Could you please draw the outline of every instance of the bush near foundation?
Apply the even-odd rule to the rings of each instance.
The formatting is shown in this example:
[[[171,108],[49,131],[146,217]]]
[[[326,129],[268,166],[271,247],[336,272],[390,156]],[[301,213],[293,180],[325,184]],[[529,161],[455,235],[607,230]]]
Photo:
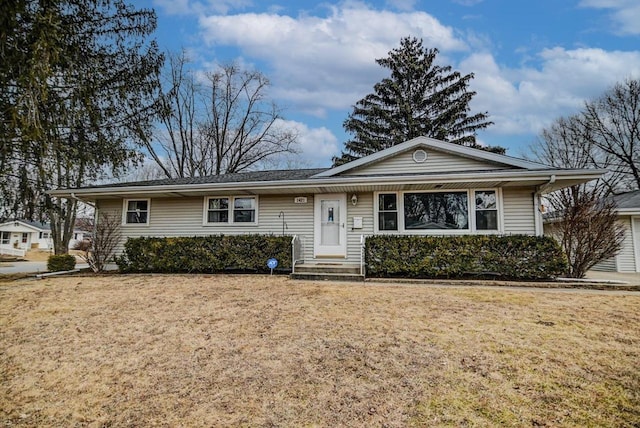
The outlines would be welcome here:
[[[115,259],[121,272],[188,273],[214,273],[234,271],[244,272],[267,273],[271,271],[266,265],[268,258],[276,258],[279,264],[276,271],[291,271],[291,236],[256,235],[217,235],[194,237],[172,237],[160,238],[150,237],[130,238],[125,242],[123,254]]]
[[[47,268],[49,272],[69,271],[75,269],[76,260],[74,256],[69,254],[64,254],[62,255],[53,255],[49,256],[47,263]]]
[[[566,257],[557,242],[551,238],[521,235],[503,236],[489,235],[441,236],[395,236],[385,235],[366,238],[365,253],[367,276],[378,277],[437,278],[475,278],[479,277],[514,280],[542,280],[564,275],[567,270]]]

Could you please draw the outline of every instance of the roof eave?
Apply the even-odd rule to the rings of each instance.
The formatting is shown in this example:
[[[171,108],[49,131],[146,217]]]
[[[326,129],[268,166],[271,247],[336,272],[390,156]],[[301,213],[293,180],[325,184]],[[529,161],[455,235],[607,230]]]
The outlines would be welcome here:
[[[276,181],[192,184],[167,186],[169,185],[89,188],[69,189],[60,189],[49,191],[50,195],[56,197],[82,197],[92,200],[98,199],[102,196],[123,196],[143,193],[151,195],[159,193],[184,193],[208,191],[236,191],[249,189],[256,190],[272,190],[292,188],[302,189],[307,188],[349,185],[370,185],[428,183],[482,182],[498,179],[506,181],[522,181],[524,185],[528,182],[550,179],[552,175],[556,175],[556,185],[560,185],[561,181],[578,180],[588,181],[599,178],[604,172],[604,170],[589,170],[541,170],[533,171],[529,170],[480,172],[470,172],[451,174],[417,175],[403,176],[380,176],[375,178],[363,176],[348,176]]]

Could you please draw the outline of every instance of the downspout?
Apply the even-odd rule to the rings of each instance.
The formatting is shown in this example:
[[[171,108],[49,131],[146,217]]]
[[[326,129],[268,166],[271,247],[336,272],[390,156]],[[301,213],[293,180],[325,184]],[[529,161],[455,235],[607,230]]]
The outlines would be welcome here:
[[[90,206],[91,207],[95,209],[97,209],[96,208],[95,204],[81,199],[82,198],[77,197],[75,193],[71,191],[70,196],[71,198],[78,201]]]
[[[550,176],[549,181],[539,186],[538,185],[534,194],[534,201],[535,223],[535,232],[536,236],[542,236],[544,232],[543,227],[543,221],[541,209],[542,207],[541,199],[542,193],[549,189],[556,181],[556,174]]]

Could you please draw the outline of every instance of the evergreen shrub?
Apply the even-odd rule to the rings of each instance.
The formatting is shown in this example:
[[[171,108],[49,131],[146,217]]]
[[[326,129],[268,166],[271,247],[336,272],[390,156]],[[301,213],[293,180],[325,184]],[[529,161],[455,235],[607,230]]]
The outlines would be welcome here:
[[[367,238],[365,245],[365,257],[367,276],[378,277],[437,278],[470,278],[487,277],[512,280],[540,280],[549,279],[565,274],[568,266],[565,255],[556,241],[552,238],[521,235],[501,236],[489,235],[441,236],[402,236],[380,235]]]
[[[47,267],[48,271],[52,272],[67,271],[75,269],[76,259],[73,255],[67,254],[62,255],[53,255],[49,256],[47,263]]]
[[[266,265],[268,258],[278,259],[277,271],[291,271],[291,236],[253,235],[216,235],[192,237],[169,237],[165,238],[151,237],[130,238],[125,242],[123,254],[115,259],[121,272],[187,273],[251,272],[260,273],[267,273],[271,271]]]

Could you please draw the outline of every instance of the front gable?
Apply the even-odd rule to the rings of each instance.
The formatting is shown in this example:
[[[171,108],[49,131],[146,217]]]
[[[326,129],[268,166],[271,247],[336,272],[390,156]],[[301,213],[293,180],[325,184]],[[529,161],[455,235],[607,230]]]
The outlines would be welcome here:
[[[384,150],[328,170],[316,175],[315,177],[374,175],[415,174],[441,173],[501,170],[532,170],[549,168],[544,165],[486,151],[462,146],[425,137],[419,137]]]
[[[37,233],[45,230],[37,227],[37,226],[29,224],[19,220],[13,220],[15,221],[10,221],[0,224],[0,230],[3,231],[25,233]]]
[[[504,164],[486,161],[444,152],[425,147],[417,147],[397,154],[391,157],[368,164],[342,173],[345,176],[403,174],[422,174],[446,172],[466,172],[476,170],[495,170],[513,168]]]

